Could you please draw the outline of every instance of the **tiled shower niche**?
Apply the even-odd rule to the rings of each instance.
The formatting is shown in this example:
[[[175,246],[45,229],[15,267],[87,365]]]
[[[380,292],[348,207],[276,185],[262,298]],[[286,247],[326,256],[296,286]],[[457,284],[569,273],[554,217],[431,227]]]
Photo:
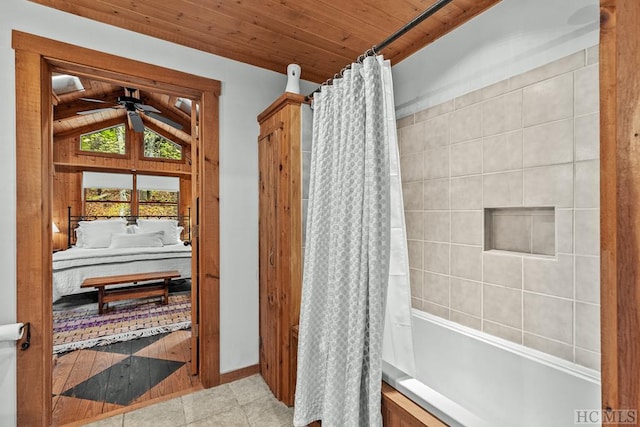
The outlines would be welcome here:
[[[523,254],[555,256],[556,252],[555,243],[555,207],[538,207],[534,208],[484,208],[484,219],[485,251],[497,250]]]

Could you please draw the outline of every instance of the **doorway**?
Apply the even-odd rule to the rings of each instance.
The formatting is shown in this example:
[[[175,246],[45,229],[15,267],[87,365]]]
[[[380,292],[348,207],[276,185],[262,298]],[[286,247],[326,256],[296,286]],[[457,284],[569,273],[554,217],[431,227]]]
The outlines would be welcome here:
[[[192,207],[192,281],[194,309],[192,313],[192,357],[203,387],[212,387],[220,383],[219,360],[219,274],[218,133],[218,101],[220,82],[19,32],[15,30],[11,36],[16,60],[16,94],[17,228],[20,232],[17,244],[17,318],[31,325],[31,345],[27,350],[18,352],[17,361],[18,376],[17,397],[18,425],[51,425],[52,367],[52,179],[55,172],[52,153],[52,127],[51,74],[53,69],[104,81],[192,99],[199,105],[199,115],[192,114]]]

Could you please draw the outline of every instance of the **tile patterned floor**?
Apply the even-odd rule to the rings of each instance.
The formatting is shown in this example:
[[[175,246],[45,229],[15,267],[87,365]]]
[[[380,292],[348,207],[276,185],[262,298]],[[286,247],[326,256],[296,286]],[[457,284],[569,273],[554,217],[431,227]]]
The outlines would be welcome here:
[[[204,426],[227,427],[288,427],[293,425],[293,409],[276,400],[260,375],[254,375],[247,378],[213,388],[204,390],[93,423],[86,425],[93,427],[189,427]]]

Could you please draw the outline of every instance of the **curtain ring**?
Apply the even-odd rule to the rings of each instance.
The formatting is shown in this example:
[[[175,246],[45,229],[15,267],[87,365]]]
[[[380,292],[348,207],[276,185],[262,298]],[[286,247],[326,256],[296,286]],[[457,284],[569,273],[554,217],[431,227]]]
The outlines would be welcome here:
[[[362,64],[363,61],[366,56],[366,52],[358,56],[357,61],[360,64]]]
[[[370,49],[373,55],[371,56],[375,56],[379,54],[376,51],[376,47],[374,44],[374,47],[373,45],[371,49]]]

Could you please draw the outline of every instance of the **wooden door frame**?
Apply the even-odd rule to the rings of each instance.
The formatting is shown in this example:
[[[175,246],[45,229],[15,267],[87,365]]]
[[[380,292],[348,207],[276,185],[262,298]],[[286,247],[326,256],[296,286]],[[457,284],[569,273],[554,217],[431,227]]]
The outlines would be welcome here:
[[[640,412],[640,150],[640,28],[640,3],[636,0],[600,0],[600,126],[601,276],[601,336],[602,410],[634,409]]]
[[[192,162],[197,175],[191,177],[197,184],[192,200],[199,199],[199,224],[192,234],[196,244],[200,238],[204,244],[199,244],[197,270],[191,275],[200,281],[199,327],[194,328],[198,338],[200,353],[198,362],[201,382],[205,388],[220,384],[219,297],[219,110],[220,81],[213,80],[40,37],[14,30],[12,34],[12,46],[15,51],[16,115],[17,270],[17,319],[31,324],[31,347],[25,351],[17,350],[17,405],[18,425],[49,426],[51,422],[52,378],[52,245],[51,217],[53,173],[52,138],[51,68],[70,70],[78,74],[120,84],[126,83],[149,90],[191,98],[200,104],[200,123],[192,153]]]

